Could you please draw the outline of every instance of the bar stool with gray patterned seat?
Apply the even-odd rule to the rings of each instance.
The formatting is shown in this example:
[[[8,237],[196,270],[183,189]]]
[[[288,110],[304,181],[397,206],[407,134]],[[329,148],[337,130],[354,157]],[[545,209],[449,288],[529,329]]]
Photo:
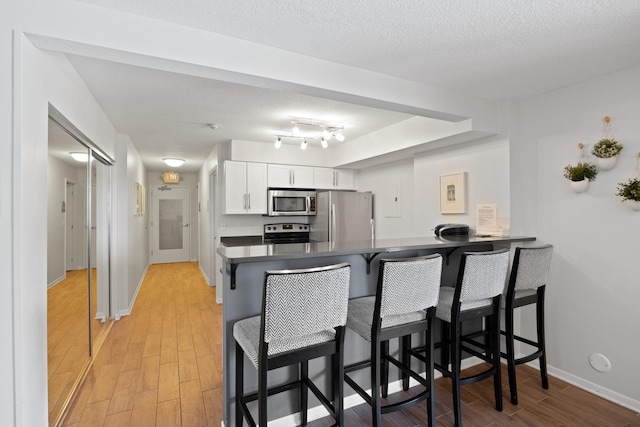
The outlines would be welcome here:
[[[370,359],[345,366],[345,382],[357,392],[372,408],[372,425],[376,427],[381,426],[381,414],[400,410],[429,398],[427,407],[429,427],[435,425],[435,412],[432,323],[435,317],[435,306],[438,299],[442,268],[442,256],[438,254],[411,258],[381,260],[376,295],[349,300],[347,326],[371,343],[371,354]],[[409,389],[408,376],[412,377],[426,388],[423,391],[404,401],[381,406],[380,395],[387,398],[388,370],[388,362],[399,368],[402,374],[404,391]],[[409,349],[410,339],[412,333],[422,333],[426,334],[427,362],[427,378],[425,379],[411,369]],[[348,375],[350,373],[363,368],[370,368],[371,386],[371,396]],[[393,338],[402,338],[400,361],[389,355],[389,340]]]
[[[443,375],[452,379],[455,426],[462,426],[462,419],[460,397],[460,385],[473,383],[493,376],[496,409],[502,412],[502,400],[500,358],[500,300],[506,282],[509,265],[509,249],[481,252],[463,252],[461,263],[455,287],[443,286],[440,293],[437,309],[436,317],[441,320],[443,328],[442,333],[441,362],[435,366]],[[461,379],[461,354],[462,350],[492,364],[486,371]],[[462,336],[462,323],[473,319],[485,319],[483,330]],[[481,334],[485,339],[481,345],[472,339]]]
[[[236,341],[236,426],[242,426],[244,418],[252,427],[256,424],[247,406],[247,402],[258,400],[258,420],[260,426],[267,426],[267,396],[299,387],[302,425],[307,425],[307,396],[309,388],[336,419],[336,425],[344,426],[343,405],[343,376],[344,368],[343,355],[344,333],[347,316],[350,276],[350,264],[344,263],[335,265],[308,269],[265,271],[262,314],[234,323],[233,334]],[[326,398],[308,377],[308,360],[331,355],[331,391],[333,402]],[[288,384],[267,389],[267,374],[269,370],[299,363],[300,378]],[[258,370],[258,393],[244,395],[244,353]]]
[[[511,401],[514,406],[518,404],[515,366],[539,359],[542,388],[549,389],[547,376],[544,311],[545,291],[550,268],[553,250],[553,245],[544,245],[546,246],[525,248],[517,247],[515,253],[510,279],[503,297],[502,305],[505,310],[505,322],[506,352],[501,355],[507,359]],[[514,334],[514,309],[531,304],[536,304],[536,312],[537,340],[533,341]],[[534,347],[535,351],[528,355],[515,359],[514,341],[519,341]]]

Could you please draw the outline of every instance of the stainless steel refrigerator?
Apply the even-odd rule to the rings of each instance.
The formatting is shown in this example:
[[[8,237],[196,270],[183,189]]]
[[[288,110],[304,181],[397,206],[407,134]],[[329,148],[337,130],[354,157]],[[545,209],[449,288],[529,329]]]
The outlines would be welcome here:
[[[314,241],[335,243],[347,241],[365,241],[372,242],[374,238],[373,197],[372,192],[334,191],[318,191],[316,201],[316,217],[310,217],[310,240]]]

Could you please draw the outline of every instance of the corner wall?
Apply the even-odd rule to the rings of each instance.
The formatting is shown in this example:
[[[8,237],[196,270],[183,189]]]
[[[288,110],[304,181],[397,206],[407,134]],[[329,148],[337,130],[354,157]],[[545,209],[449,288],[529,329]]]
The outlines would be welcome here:
[[[617,183],[638,174],[638,153],[640,149],[640,66],[625,70],[522,101],[519,112],[520,136],[514,147],[512,161],[514,200],[525,221],[518,227],[539,237],[537,243],[553,243],[555,250],[547,294],[547,333],[548,361],[553,373],[591,391],[596,392],[640,412],[640,389],[633,379],[640,378],[640,368],[634,356],[640,354],[637,327],[640,322],[637,250],[640,239],[639,213],[629,210],[615,195]],[[586,143],[586,160],[593,160],[589,149],[604,135],[603,118],[606,114],[613,118],[611,133],[625,146],[615,169],[600,172],[585,194],[573,194],[563,176],[563,166],[579,161],[578,142]],[[610,359],[612,368],[609,372],[599,373],[588,364],[591,353],[602,353]],[[522,322],[525,333],[533,334],[535,326],[533,312],[524,311]]]

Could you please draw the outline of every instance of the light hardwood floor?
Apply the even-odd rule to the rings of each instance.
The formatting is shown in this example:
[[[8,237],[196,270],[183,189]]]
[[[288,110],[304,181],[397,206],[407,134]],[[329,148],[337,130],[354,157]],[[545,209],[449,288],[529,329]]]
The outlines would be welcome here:
[[[221,357],[222,306],[215,303],[215,289],[207,286],[196,263],[150,265],[132,313],[114,324],[65,421],[64,426],[146,426],[219,427],[222,418]],[[516,406],[509,404],[506,375],[503,379],[504,411],[500,413],[493,408],[493,389],[490,381],[464,386],[462,392],[464,426],[640,426],[640,415],[553,378],[549,390],[543,390],[539,385],[538,372],[528,366],[519,366],[520,405]],[[426,425],[425,405],[419,405],[383,417],[383,426],[411,427]],[[438,379],[436,385],[438,426],[453,426],[450,384],[449,379]],[[362,405],[348,410],[346,414],[347,427],[370,425],[369,407]],[[310,427],[322,427],[332,425],[329,418],[310,422]]]

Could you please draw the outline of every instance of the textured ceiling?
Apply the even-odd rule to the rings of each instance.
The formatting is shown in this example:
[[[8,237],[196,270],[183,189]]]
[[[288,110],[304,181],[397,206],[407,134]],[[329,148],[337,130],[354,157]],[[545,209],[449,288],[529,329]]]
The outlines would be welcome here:
[[[339,0],[305,1],[291,0],[80,0],[87,3],[197,28],[277,48],[489,99],[517,99],[542,93],[640,63],[640,0],[517,0],[456,0],[349,1]],[[283,118],[292,115],[347,122],[346,138],[354,138],[407,118],[402,114],[314,98],[73,56],[72,62],[118,131],[130,135],[149,170],[161,170],[161,157],[176,156],[187,159],[183,171],[196,171],[215,143],[238,139],[271,142],[271,129],[283,129]],[[221,128],[213,132],[205,123],[221,123]]]
[[[398,77],[493,99],[518,98],[548,91],[615,70],[640,63],[640,0],[519,0],[515,1],[493,0],[404,0],[400,1],[376,0],[362,1],[326,0],[318,1],[280,0],[82,0],[90,3],[168,21]]]

